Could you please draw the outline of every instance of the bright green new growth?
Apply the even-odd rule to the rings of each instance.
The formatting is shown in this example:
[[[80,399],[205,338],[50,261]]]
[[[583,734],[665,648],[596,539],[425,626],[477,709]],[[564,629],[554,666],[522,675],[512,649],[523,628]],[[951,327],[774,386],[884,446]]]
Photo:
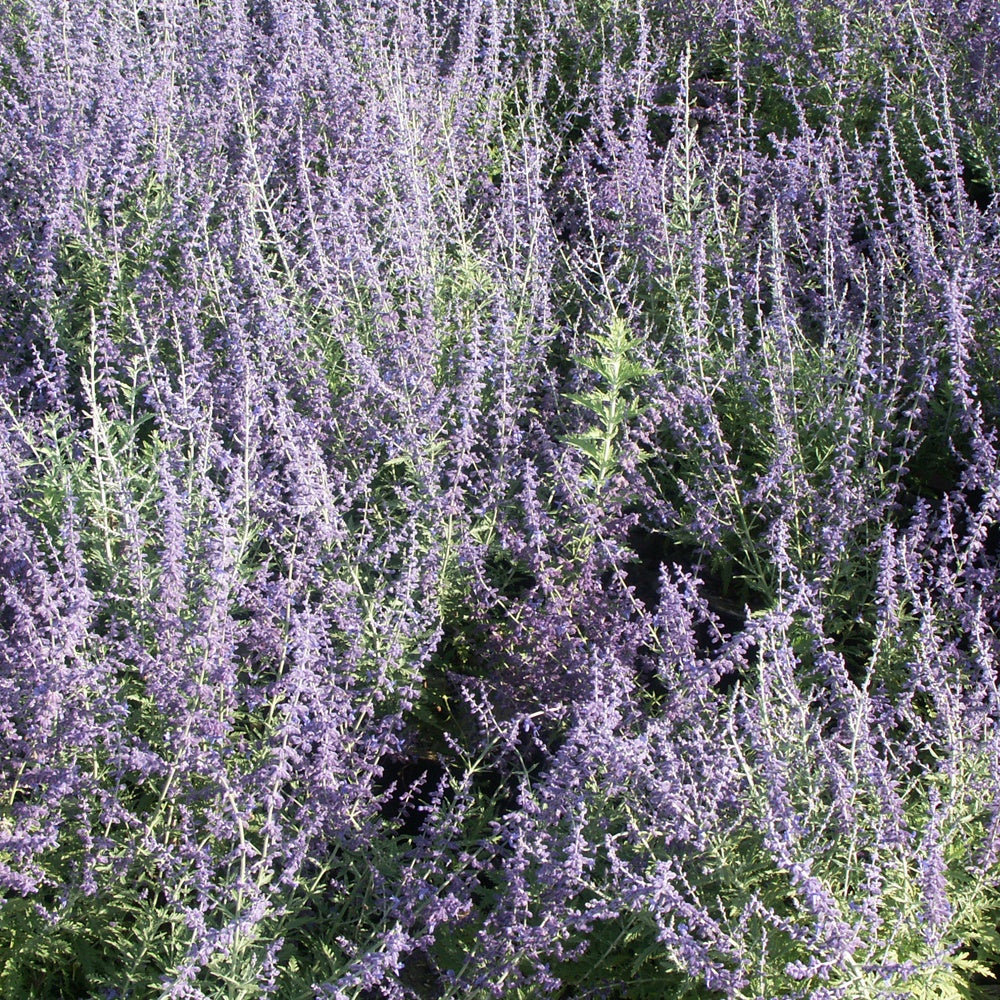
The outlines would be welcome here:
[[[633,359],[640,343],[632,336],[624,319],[615,315],[610,321],[608,334],[594,333],[589,336],[598,350],[589,357],[575,356],[574,360],[602,377],[602,385],[584,392],[564,394],[566,398],[584,407],[596,416],[598,421],[584,432],[565,436],[563,440],[576,448],[589,459],[585,472],[586,479],[600,490],[619,469],[621,462],[621,433],[630,419],[640,414],[644,407],[635,401],[636,384],[653,373]]]

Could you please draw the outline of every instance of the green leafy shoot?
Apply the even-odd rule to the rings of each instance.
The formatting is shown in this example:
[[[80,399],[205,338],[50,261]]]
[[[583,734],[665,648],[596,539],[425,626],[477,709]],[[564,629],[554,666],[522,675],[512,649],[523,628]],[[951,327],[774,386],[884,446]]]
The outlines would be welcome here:
[[[584,392],[565,394],[565,398],[583,407],[596,417],[596,422],[581,433],[567,435],[562,439],[587,457],[586,478],[600,492],[620,469],[622,452],[621,444],[628,421],[641,413],[644,408],[636,399],[638,385],[653,372],[634,359],[640,343],[630,332],[626,321],[618,315],[611,319],[608,333],[596,333],[589,335],[597,350],[590,357],[575,356],[573,360],[600,376],[600,384]]]

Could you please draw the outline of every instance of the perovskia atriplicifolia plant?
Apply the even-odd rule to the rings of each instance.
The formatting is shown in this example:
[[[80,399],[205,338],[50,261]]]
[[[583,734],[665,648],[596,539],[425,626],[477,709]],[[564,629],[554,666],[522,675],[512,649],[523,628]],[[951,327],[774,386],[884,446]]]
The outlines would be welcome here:
[[[997,0],[962,4],[567,2],[307,0],[9,0],[0,19],[0,997],[363,1000],[721,997],[743,1000],[985,997],[999,958],[997,722],[1000,373],[1000,146]]]

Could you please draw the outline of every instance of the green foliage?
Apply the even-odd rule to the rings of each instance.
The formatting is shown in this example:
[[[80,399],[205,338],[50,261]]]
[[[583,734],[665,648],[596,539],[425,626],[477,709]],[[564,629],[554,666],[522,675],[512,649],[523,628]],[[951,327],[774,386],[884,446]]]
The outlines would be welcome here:
[[[27,447],[26,470],[29,486],[23,509],[38,521],[56,552],[62,551],[62,532],[68,516],[77,523],[86,566],[96,587],[110,589],[119,578],[125,556],[135,540],[128,514],[146,523],[156,523],[155,508],[161,496],[157,466],[166,449],[153,424],[153,416],[138,409],[138,377],[118,386],[128,408],[124,417],[112,416],[102,399],[97,380],[97,361],[92,350],[81,380],[87,403],[82,427],[55,413],[48,413],[36,431],[20,424],[17,415],[8,408],[8,414],[20,430]]]
[[[580,393],[567,393],[564,397],[581,406],[597,418],[597,422],[584,432],[565,436],[564,440],[583,454],[587,460],[585,476],[597,491],[601,491],[620,469],[620,440],[627,431],[628,422],[643,411],[642,404],[637,401],[636,389],[651,372],[633,358],[641,343],[630,331],[626,320],[616,315],[610,320],[608,333],[592,333],[590,338],[596,348],[595,353],[585,357],[574,357],[577,363],[598,375],[600,381],[597,387]]]
[[[180,242],[172,238],[165,221],[174,197],[171,184],[151,170],[137,186],[100,211],[88,203],[82,208],[83,225],[81,233],[62,236],[55,266],[57,281],[53,318],[61,346],[69,356],[71,365],[84,365],[90,348],[92,331],[96,321],[106,324],[111,339],[117,343],[126,343],[132,338],[138,282],[149,269],[155,269],[173,290],[181,287]],[[124,236],[108,237],[112,230],[119,230]]]
[[[558,974],[566,984],[559,1000],[575,1000],[586,997],[608,997],[612,1000],[661,1000],[666,997],[682,1000],[718,1000],[722,994],[707,990],[695,980],[683,974],[665,953],[658,936],[658,929],[651,915],[642,913],[598,922],[588,932],[586,950],[578,959],[559,963],[556,967]]]
[[[114,932],[119,929],[125,939],[129,930],[140,930],[142,916],[149,913],[148,908],[129,905],[128,891],[124,889],[111,900],[102,900],[76,893],[61,902],[50,900],[55,909],[51,914],[40,912],[36,900],[10,898],[0,905],[0,996],[5,1000],[48,1000],[94,996],[97,983],[111,984],[122,975],[123,965]]]

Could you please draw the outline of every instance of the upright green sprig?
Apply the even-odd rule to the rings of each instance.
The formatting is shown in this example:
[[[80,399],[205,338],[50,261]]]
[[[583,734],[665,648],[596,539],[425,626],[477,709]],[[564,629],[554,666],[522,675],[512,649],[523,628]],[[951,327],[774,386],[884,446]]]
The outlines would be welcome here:
[[[621,453],[621,434],[628,421],[642,412],[644,408],[635,398],[637,386],[653,372],[634,360],[640,341],[630,333],[626,320],[616,315],[610,320],[608,333],[590,333],[590,338],[598,349],[588,357],[574,356],[575,361],[598,374],[602,380],[601,384],[585,392],[564,394],[566,398],[584,407],[597,417],[597,422],[582,433],[567,435],[562,439],[576,448],[588,458],[585,476],[600,491],[620,467]]]

